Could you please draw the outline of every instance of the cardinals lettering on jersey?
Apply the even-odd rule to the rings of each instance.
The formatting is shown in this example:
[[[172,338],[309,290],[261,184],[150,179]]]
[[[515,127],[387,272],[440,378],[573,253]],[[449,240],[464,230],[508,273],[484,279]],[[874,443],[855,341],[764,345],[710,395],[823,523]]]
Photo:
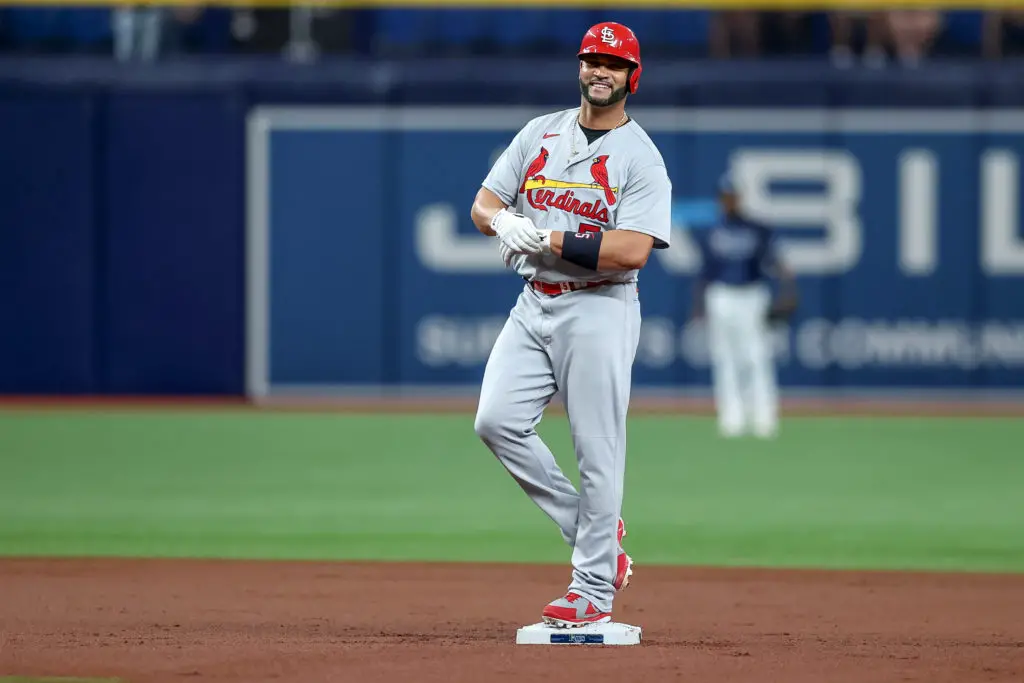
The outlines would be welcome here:
[[[530,162],[519,192],[524,193],[530,206],[542,212],[552,208],[605,224],[610,223],[610,214],[607,206],[613,206],[616,202],[617,187],[610,186],[607,164],[610,155],[601,155],[594,159],[590,168],[590,172],[594,182],[590,183],[550,179],[539,173],[544,169],[549,157],[548,149],[542,147],[539,154]],[[587,191],[598,191],[602,193],[604,202],[600,198],[586,199]],[[578,191],[583,197],[577,196]]]

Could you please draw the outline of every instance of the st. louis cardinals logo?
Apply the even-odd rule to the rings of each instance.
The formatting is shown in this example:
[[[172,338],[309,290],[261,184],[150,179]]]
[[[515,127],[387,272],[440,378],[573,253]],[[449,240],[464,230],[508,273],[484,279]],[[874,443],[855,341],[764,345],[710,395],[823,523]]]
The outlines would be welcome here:
[[[528,180],[537,176],[546,164],[550,154],[546,148],[541,147],[539,154],[530,164],[524,177],[524,181],[519,190],[519,193],[523,193],[526,189],[526,184]]]
[[[542,147],[539,154],[528,166],[524,181],[520,188],[520,194],[525,192],[527,201],[533,208],[542,211],[552,208],[604,223],[609,221],[609,211],[600,198],[594,201],[583,201],[575,195],[577,190],[600,190],[607,206],[614,206],[619,188],[610,186],[607,165],[608,155],[602,155],[593,159],[590,169],[593,182],[589,183],[549,179],[540,174],[549,158],[549,152]],[[564,192],[556,192],[556,190],[568,190]]]
[[[616,38],[615,34],[612,28],[605,26],[601,31],[601,36],[602,42],[611,46],[616,46],[618,42]]]
[[[594,159],[590,169],[591,175],[594,180],[604,191],[606,201],[610,206],[614,205],[616,200],[615,195],[609,183],[609,177],[606,165],[609,155],[601,155]]]

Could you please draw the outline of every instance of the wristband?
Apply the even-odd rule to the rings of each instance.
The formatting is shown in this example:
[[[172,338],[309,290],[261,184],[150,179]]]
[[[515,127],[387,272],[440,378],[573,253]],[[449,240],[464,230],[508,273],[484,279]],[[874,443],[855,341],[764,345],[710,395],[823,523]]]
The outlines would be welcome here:
[[[584,268],[596,271],[598,267],[600,249],[603,236],[603,232],[588,232],[572,233],[566,232],[562,243],[561,258]]]

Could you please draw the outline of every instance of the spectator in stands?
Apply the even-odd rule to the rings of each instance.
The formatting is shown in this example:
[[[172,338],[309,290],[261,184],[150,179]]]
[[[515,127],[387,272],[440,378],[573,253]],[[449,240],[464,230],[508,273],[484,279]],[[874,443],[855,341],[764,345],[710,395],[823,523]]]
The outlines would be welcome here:
[[[983,27],[982,49],[985,57],[997,59],[1007,56],[1024,56],[1024,10],[1004,11],[994,11],[986,12]]]
[[[712,18],[710,30],[710,48],[711,56],[718,58],[727,58],[735,56],[744,57],[758,57],[761,53],[761,18],[759,13],[754,11],[721,11],[715,13]]]
[[[886,27],[885,12],[865,12],[839,11],[830,13],[828,17],[832,35],[830,57],[832,61],[837,67],[844,68],[852,66],[855,61],[854,45],[858,42],[863,44],[862,56],[863,64],[876,69],[885,65],[886,57],[885,47]],[[855,33],[862,33],[864,37],[861,41],[854,41]]]
[[[894,56],[905,66],[915,67],[929,54],[943,25],[943,14],[937,10],[914,9],[916,10],[894,10],[886,12],[887,27]]]
[[[184,6],[171,8],[157,7],[137,7],[128,6],[117,8],[114,12],[113,22],[114,32],[114,55],[120,61],[153,61],[166,52],[174,52],[183,48],[182,39],[184,27],[194,23],[200,18],[204,10],[197,6]]]
[[[761,20],[762,28],[761,37],[762,53],[766,55],[784,56],[805,55],[813,52],[813,24],[812,13],[797,11],[773,11],[761,13]]]
[[[115,57],[120,61],[130,61],[134,60],[153,61],[159,53],[162,41],[164,14],[165,10],[160,7],[140,7],[124,6],[116,9],[113,16],[114,50]]]

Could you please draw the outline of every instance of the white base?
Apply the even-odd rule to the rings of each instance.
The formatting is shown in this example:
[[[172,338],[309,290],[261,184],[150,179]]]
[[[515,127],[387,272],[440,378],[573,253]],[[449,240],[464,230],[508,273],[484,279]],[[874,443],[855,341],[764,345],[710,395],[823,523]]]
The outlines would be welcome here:
[[[569,628],[559,628],[541,622],[518,629],[515,644],[537,645],[639,645],[642,638],[642,629],[638,626],[609,622]]]

